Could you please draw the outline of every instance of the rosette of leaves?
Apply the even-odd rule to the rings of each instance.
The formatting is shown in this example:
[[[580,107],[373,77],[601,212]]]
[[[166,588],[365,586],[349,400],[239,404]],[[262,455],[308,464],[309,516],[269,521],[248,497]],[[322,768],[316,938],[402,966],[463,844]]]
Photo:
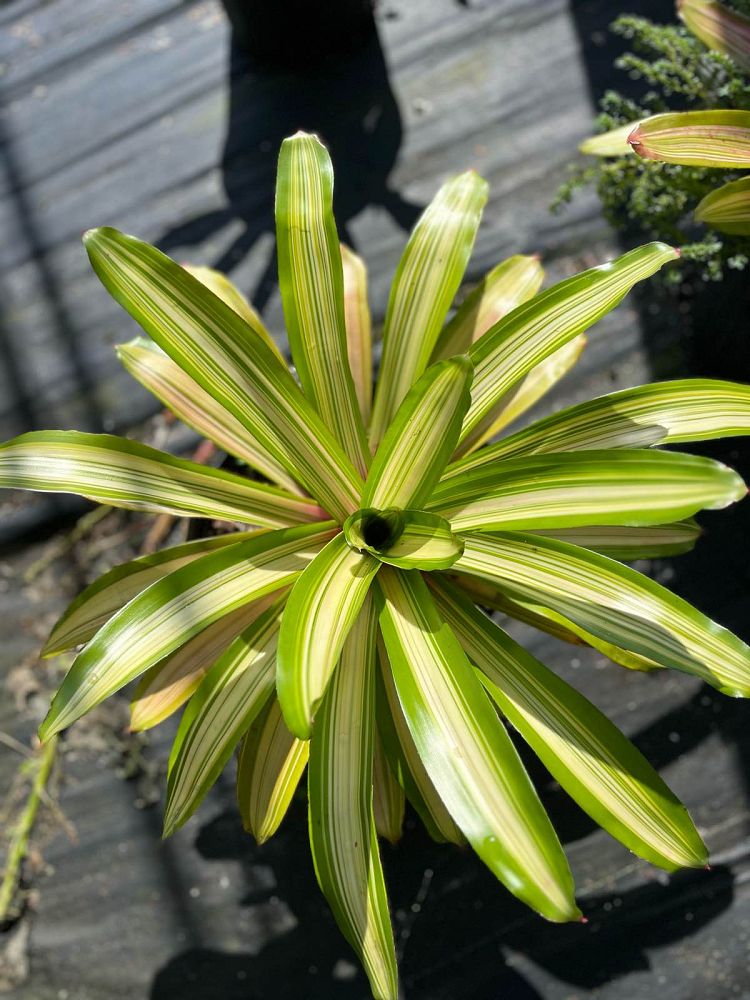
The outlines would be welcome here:
[[[576,172],[558,195],[557,206],[570,199],[577,187],[589,182],[595,183],[608,219],[616,225],[682,244],[685,259],[697,262],[704,279],[721,279],[725,268],[745,268],[750,250],[750,179],[738,172],[750,168],[750,12],[745,2],[722,3],[717,0],[677,0],[677,13],[685,25],[656,25],[644,18],[623,15],[612,28],[631,41],[635,50],[618,59],[617,65],[650,87],[637,102],[610,91],[603,97],[598,134],[581,143],[580,151],[597,159],[595,165]]]
[[[299,133],[281,146],[276,202],[279,278],[296,380],[254,312],[225,278],[204,270],[187,271],[147,244],[108,228],[87,233],[84,240],[96,274],[149,336],[119,348],[125,367],[185,422],[255,473],[251,476],[203,467],[118,437],[55,431],[26,434],[0,448],[0,482],[3,486],[78,493],[106,504],[236,523],[236,532],[192,541],[114,568],[81,594],[57,623],[44,650],[47,656],[82,645],[40,730],[43,741],[69,726],[108,696],[135,680],[132,727],[145,730],[185,705],[169,763],[165,833],[187,821],[238,747],[237,799],[245,826],[262,842],[276,830],[306,767],[312,853],[318,881],[379,998],[397,997],[397,968],[377,834],[398,839],[406,796],[435,840],[469,844],[508,890],[553,922],[580,919],[566,856],[505,727],[511,724],[584,811],[637,855],[665,869],[706,864],[706,850],[685,809],[635,747],[597,708],[520,646],[482,608],[495,608],[564,639],[590,644],[627,668],[683,670],[736,697],[750,694],[750,651],[738,638],[626,563],[636,558],[684,552],[697,540],[696,511],[727,506],[746,494],[741,478],[723,464],[654,446],[750,433],[750,387],[696,379],[641,386],[579,403],[509,434],[504,431],[579,357],[586,329],[618,304],[633,286],[679,256],[670,246],[653,242],[539,292],[542,270],[536,257],[512,257],[492,270],[445,323],[468,261],[488,190],[473,171],[448,180],[419,219],[397,268],[386,313],[379,378],[372,390],[371,339],[364,264],[338,242],[332,211],[332,169],[327,153],[315,137]]]

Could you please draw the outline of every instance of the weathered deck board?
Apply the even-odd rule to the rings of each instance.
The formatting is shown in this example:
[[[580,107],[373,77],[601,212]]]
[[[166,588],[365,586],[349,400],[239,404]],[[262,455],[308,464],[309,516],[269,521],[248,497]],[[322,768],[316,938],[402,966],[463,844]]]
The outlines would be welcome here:
[[[132,335],[135,327],[108,299],[89,270],[77,237],[88,225],[111,223],[156,242],[181,258],[228,265],[246,291],[258,290],[270,326],[283,338],[278,294],[269,276],[273,167],[278,139],[300,126],[320,128],[332,146],[341,223],[370,266],[372,306],[380,317],[408,222],[447,174],[473,165],[489,178],[493,191],[471,267],[474,276],[510,252],[542,250],[554,278],[618,251],[590,195],[559,218],[546,210],[577,140],[590,129],[592,97],[608,64],[596,34],[614,12],[611,4],[490,0],[465,6],[449,0],[386,0],[379,9],[381,45],[308,81],[255,73],[235,57],[229,78],[228,32],[215,2],[59,0],[12,0],[0,9],[3,168],[0,183],[0,438],[33,426],[128,427],[154,406],[117,368],[111,345]],[[715,855],[714,870],[665,879],[629,856],[537,775],[571,856],[589,926],[568,928],[549,926],[519,908],[469,854],[432,846],[413,828],[398,849],[384,848],[408,1000],[567,1000],[584,997],[698,1000],[750,995],[748,874],[750,707],[715,696],[684,676],[636,676],[587,654],[523,632],[535,652],[574,682],[637,740],[693,812]],[[301,803],[272,843],[255,848],[233,816],[229,776],[182,832],[165,845],[159,841],[159,810],[135,810],[133,788],[84,757],[69,773],[62,804],[80,832],[77,846],[59,836],[45,853],[55,872],[44,880],[31,938],[31,977],[13,995],[18,1000],[227,1000],[365,997],[366,988],[313,883]],[[600,324],[575,376],[556,391],[549,406],[684,369],[750,379],[746,350],[712,352],[724,317],[709,316],[680,347],[675,317],[645,313],[637,297]],[[707,518],[708,540],[690,558],[657,567],[682,592],[725,623],[747,632],[747,515],[735,511]],[[8,671],[34,643],[18,627],[65,602],[62,590],[40,608],[3,594],[1,665]],[[731,444],[717,453],[747,466],[747,451]],[[34,557],[33,551],[9,554],[13,566]],[[1,725],[20,727],[8,704]],[[165,754],[167,735],[157,738],[153,753]],[[16,524],[34,524],[31,504]]]
[[[119,372],[110,347],[133,328],[97,286],[77,239],[90,224],[114,224],[154,241],[196,216],[217,215],[216,227],[195,245],[168,240],[177,252],[210,262],[220,255],[248,215],[265,236],[236,275],[249,289],[268,258],[273,168],[279,138],[299,125],[292,97],[299,81],[254,78],[236,85],[226,174],[218,167],[230,94],[226,85],[227,30],[215,4],[149,0],[108,14],[65,3],[41,4],[5,30],[12,44],[4,54],[2,134],[6,161],[0,193],[0,223],[6,236],[0,251],[3,311],[5,383],[0,401],[0,430],[3,436],[33,424],[122,426],[145,413],[146,401]],[[403,118],[404,141],[399,151],[399,122],[379,52],[369,53],[364,104],[356,96],[329,107],[338,79],[326,81],[298,115],[340,131],[331,137],[340,187],[347,190],[354,208],[368,210],[350,229],[371,264],[374,309],[382,315],[388,283],[403,241],[402,231],[377,202],[393,160],[399,156],[390,184],[406,199],[422,205],[447,173],[472,164],[489,176],[493,193],[473,266],[476,272],[504,253],[543,246],[551,258],[581,245],[570,217],[563,228],[545,209],[576,137],[587,131],[589,110],[576,54],[577,41],[563,2],[531,6],[506,0],[467,10],[445,0],[399,7],[399,18],[380,23]],[[366,115],[368,99],[384,108],[383,144],[372,176],[363,180],[358,158],[363,137],[356,132],[353,150],[336,120]],[[281,331],[278,298],[272,296],[268,322]],[[592,201],[577,211],[590,219]]]

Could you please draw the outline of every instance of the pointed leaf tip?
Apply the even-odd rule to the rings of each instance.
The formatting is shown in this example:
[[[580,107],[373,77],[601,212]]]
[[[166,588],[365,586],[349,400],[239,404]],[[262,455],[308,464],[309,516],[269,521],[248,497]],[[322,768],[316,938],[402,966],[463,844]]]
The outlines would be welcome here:
[[[627,142],[634,146],[639,144],[642,138],[641,127],[640,123],[627,135]]]
[[[469,355],[475,367],[471,389],[472,401],[461,432],[460,455],[470,451],[493,423],[496,405],[508,391],[537,365],[573,340],[618,305],[635,284],[651,276],[676,255],[673,249],[660,242],[651,242],[628,252],[616,259],[565,279],[511,311],[472,344]]]
[[[278,163],[275,209],[278,259],[279,285],[291,353],[305,394],[358,470],[364,474],[369,461],[369,451],[348,359],[342,259],[333,212],[333,173],[329,153],[315,136],[300,134],[282,145]]]
[[[487,184],[471,172],[448,179],[417,222],[399,263],[391,290],[383,330],[380,376],[375,394],[370,429],[370,443],[373,448],[379,444],[404,397],[428,365],[450,307],[465,272],[487,195]]]

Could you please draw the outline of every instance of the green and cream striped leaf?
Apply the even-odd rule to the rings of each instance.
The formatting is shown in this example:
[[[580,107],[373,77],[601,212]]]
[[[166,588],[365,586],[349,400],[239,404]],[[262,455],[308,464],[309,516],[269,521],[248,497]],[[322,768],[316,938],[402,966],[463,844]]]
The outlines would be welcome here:
[[[731,169],[750,168],[750,111],[718,109],[713,110],[690,111],[659,114],[642,121],[630,134],[628,141],[636,153],[643,158],[681,165]]]
[[[673,452],[624,450],[588,451],[515,457],[442,482],[430,498],[429,507],[448,520],[454,531],[528,530],[601,525],[656,525],[687,517],[702,509],[720,509],[746,496],[747,490],[741,478],[725,465],[710,459]]]
[[[0,446],[0,487],[50,492],[75,493],[95,501],[118,507],[188,517],[205,517],[239,521],[269,527],[279,527],[322,519],[324,512],[313,502],[276,487],[263,485],[225,471],[206,467],[168,454],[131,440],[108,434],[88,434],[75,431],[41,431],[27,433]]]
[[[750,649],[740,639],[649,578],[620,563],[574,545],[535,535],[507,533],[490,536],[466,535],[464,556],[455,564],[456,572],[479,576],[502,587],[510,598],[546,606],[600,639],[669,667],[698,677],[727,694],[745,697],[750,695]]]
[[[656,444],[670,444],[750,434],[750,386],[720,380],[686,379],[651,384],[622,390],[582,402],[559,411],[449,466],[442,480],[462,475],[471,470],[492,466],[500,459],[520,455],[612,448],[640,448]]]
[[[203,630],[170,655],[148,670],[139,681],[130,705],[130,729],[135,732],[147,730],[157,725],[183,705],[197,689],[208,670],[230,644],[269,607],[278,599],[277,593],[272,593],[225,616]]]
[[[603,157],[616,157],[625,156],[633,153],[633,149],[627,139],[640,122],[634,121],[605,132],[591,136],[578,145],[579,150],[582,154]]]
[[[469,405],[472,368],[465,356],[459,356],[431,366],[418,380],[403,400],[376,453],[366,481],[361,504],[361,508],[418,508],[429,495],[455,449],[464,416]]]
[[[578,623],[558,611],[531,601],[520,599],[512,600],[500,598],[497,602],[499,608],[502,604],[506,613],[515,618],[524,621],[549,634],[557,634],[560,628],[575,637],[577,641],[596,650],[621,667],[642,672],[650,672],[663,668],[661,664],[648,657],[612,643],[589,631]]]
[[[442,616],[457,635],[466,653],[483,674],[483,682],[505,717],[533,749],[554,778],[595,821],[637,855],[669,871],[684,866],[699,867],[706,864],[708,854],[686,810],[639,751],[596,707],[521,647],[453,588],[440,584],[436,588],[437,605]]]
[[[557,612],[532,601],[522,599],[516,595],[511,600],[497,584],[491,584],[484,580],[457,574],[453,579],[460,587],[461,591],[482,607],[493,609],[569,644],[591,647],[622,667],[643,672],[660,669],[661,665],[645,657],[614,645],[592,634],[575,622]]]
[[[183,264],[184,269],[218,297],[245,321],[256,333],[260,335],[277,356],[282,364],[286,366],[286,362],[279,348],[258,313],[248,300],[232,281],[222,272],[206,266]]]
[[[537,255],[514,255],[497,265],[476,285],[441,332],[432,355],[432,363],[465,353],[476,340],[511,310],[534,296],[541,286],[545,274]]]
[[[501,398],[496,405],[494,411],[496,415],[483,433],[471,444],[471,451],[475,450],[493,438],[533,406],[572,369],[579,359],[587,343],[587,337],[582,334],[555,352],[534,368]]]
[[[515,309],[484,334],[470,349],[469,356],[474,366],[471,404],[463,424],[461,452],[468,451],[493,423],[496,405],[513,386],[536,366],[582,333],[614,308],[635,284],[651,276],[665,264],[676,259],[680,252],[662,243],[654,242],[635,249],[610,262],[580,273],[562,281]]]
[[[372,346],[371,317],[368,299],[367,272],[363,259],[342,243],[340,248],[343,268],[344,308],[348,358],[363,424],[366,428],[369,424],[372,402]]]
[[[45,739],[67,727],[96,705],[181,646],[209,625],[238,608],[290,584],[335,533],[335,527],[328,523],[276,530],[211,552],[176,570],[154,583],[112,617],[78,656],[63,682],[40,729],[40,738]]]
[[[237,801],[244,828],[261,844],[267,841],[277,830],[284,818],[308,761],[309,742],[296,739],[285,725],[278,700],[272,697],[243,738],[238,756],[237,781]]]
[[[377,587],[381,600],[380,622],[400,702],[416,746],[435,787],[467,839],[490,869],[514,894],[550,920],[563,921],[581,917],[574,900],[573,880],[559,841],[514,748],[452,630],[441,619],[421,574],[402,572],[385,567],[378,578]]]
[[[746,73],[750,73],[750,18],[716,0],[677,0],[677,10],[678,14],[690,31],[711,49],[721,52],[731,57]]]
[[[716,0],[677,0],[677,13],[691,32],[710,48],[730,56],[746,73],[750,73],[750,18]]]
[[[284,467],[267,452],[235,417],[203,389],[154,343],[144,338],[137,338],[116,348],[118,357],[127,371],[185,424],[215,443],[223,450],[261,473],[274,483],[295,494],[301,494],[300,488]]]
[[[440,798],[419,755],[399,702],[385,646],[379,632],[378,637],[378,658],[380,668],[377,672],[377,713],[378,731],[392,769],[406,796],[419,815],[430,837],[437,842],[447,842],[459,845],[465,844],[465,839]]]
[[[85,243],[92,265],[108,291],[133,317],[151,337],[189,376],[228,410],[286,470],[333,516],[342,519],[358,507],[363,481],[311,403],[307,401],[291,375],[257,332],[191,275],[153,247],[112,229],[104,228],[87,232]]]
[[[343,534],[339,532],[323,549],[302,574],[293,588],[288,601],[279,639],[277,682],[278,696],[287,726],[294,735],[302,739],[309,739],[316,710],[330,680],[346,637],[356,618],[380,564],[372,555],[351,549]]]
[[[486,182],[472,170],[446,181],[416,224],[400,261],[392,285],[384,324],[382,358],[370,429],[370,443],[373,450],[377,447],[408,391],[427,366],[450,306],[462,280],[472,249],[488,190]]]
[[[322,701],[311,744],[308,774],[310,842],[317,879],[342,931],[363,963],[375,1000],[397,1000],[398,990],[395,950],[373,813],[373,760],[375,737],[375,690],[374,686],[376,619],[372,599],[368,597],[344,645],[339,666]]]
[[[283,141],[279,157],[276,188],[276,220],[279,284],[291,351],[304,391],[355,467],[364,475],[369,461],[369,452],[347,355],[341,251],[333,215],[333,170],[328,152],[316,136],[299,132]]]
[[[182,716],[169,759],[167,796],[164,820],[164,837],[169,836],[190,817],[220,775],[241,738],[272,695],[280,610],[284,598],[280,598],[234,640],[205,676]]]
[[[56,623],[42,651],[42,656],[49,657],[89,641],[113,614],[153,583],[177,569],[212,551],[259,536],[263,531],[249,531],[215,536],[183,543],[153,554],[146,555],[116,566],[103,574],[76,597]]]
[[[750,235],[750,175],[719,187],[704,197],[695,210],[696,219],[722,232],[738,235]]]
[[[375,825],[378,835],[395,844],[401,839],[405,810],[404,790],[398,782],[389,762],[381,737],[376,730],[373,766],[373,808]]]
[[[526,604],[510,600],[498,584],[477,577],[451,572],[444,577],[459,588],[461,592],[475,603],[483,608],[494,610],[529,625],[572,645],[587,645],[585,641],[568,627],[564,627],[551,619],[547,621],[539,614],[531,611]]]
[[[435,514],[418,510],[388,510],[384,511],[362,510],[351,516],[344,524],[344,534],[349,545],[359,551],[368,552],[382,562],[404,569],[420,569],[425,571],[449,568],[460,556],[463,551],[463,543],[460,537],[453,532],[447,520]],[[381,526],[389,536],[385,543],[376,545],[368,544],[367,538],[374,525]]]
[[[701,534],[700,526],[692,519],[668,524],[649,525],[636,527],[619,525],[565,528],[534,531],[539,534],[580,546],[621,561],[667,557],[686,553],[694,547]]]

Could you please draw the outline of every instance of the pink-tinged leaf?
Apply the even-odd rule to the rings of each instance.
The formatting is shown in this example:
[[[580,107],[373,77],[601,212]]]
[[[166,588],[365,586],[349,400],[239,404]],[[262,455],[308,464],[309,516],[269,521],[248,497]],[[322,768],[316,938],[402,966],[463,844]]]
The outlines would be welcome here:
[[[628,141],[636,153],[643,158],[681,165],[711,167],[729,169],[742,169],[750,166],[750,111],[720,109],[660,114],[642,121],[629,135]]]

